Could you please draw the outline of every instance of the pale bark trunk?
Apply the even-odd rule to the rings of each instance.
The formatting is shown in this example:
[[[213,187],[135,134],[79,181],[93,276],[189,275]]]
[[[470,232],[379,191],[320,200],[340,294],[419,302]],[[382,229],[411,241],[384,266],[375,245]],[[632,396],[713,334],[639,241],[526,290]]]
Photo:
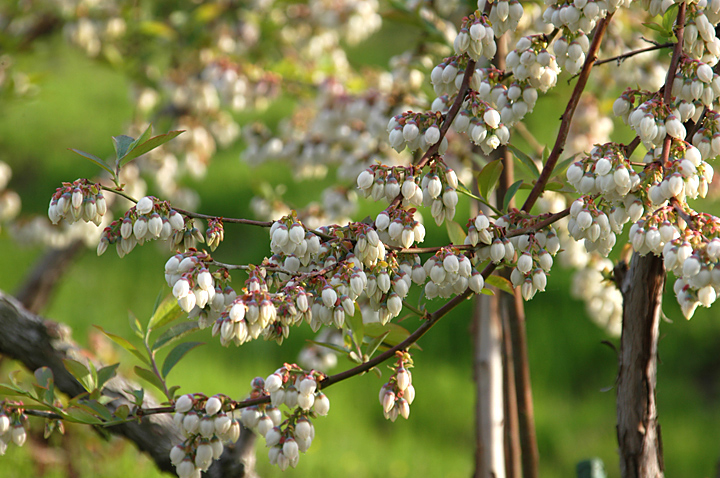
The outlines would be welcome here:
[[[476,415],[476,427],[477,441],[475,478],[505,478],[504,427],[502,345],[502,327],[500,323],[496,297],[477,295],[475,302],[475,378],[477,390]]]
[[[623,478],[662,478],[664,474],[660,428],[657,418],[656,396],[657,356],[661,302],[665,279],[665,273],[662,259],[651,255],[642,257],[634,253],[629,270],[621,283],[624,300],[623,323],[620,352],[620,366],[617,396],[617,432],[619,445],[621,474]]]

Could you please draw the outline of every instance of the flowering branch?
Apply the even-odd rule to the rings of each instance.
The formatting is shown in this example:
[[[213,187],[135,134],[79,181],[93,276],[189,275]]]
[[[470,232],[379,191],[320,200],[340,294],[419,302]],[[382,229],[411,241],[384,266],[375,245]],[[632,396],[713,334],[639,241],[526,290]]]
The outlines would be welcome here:
[[[677,43],[671,42],[668,42],[660,44],[655,44],[649,47],[633,50],[623,54],[601,60],[597,60],[594,62],[594,66],[597,66],[614,61],[617,61],[618,65],[622,63],[625,59],[647,52],[654,51],[674,46]]]
[[[548,181],[563,150],[569,131],[571,122],[576,108],[589,77],[590,72],[597,57],[601,42],[610,21],[614,13],[610,13],[600,21],[596,28],[595,34],[586,56],[586,59],[565,111],[562,116],[562,120],[560,125],[555,144],[541,173],[536,183],[522,207],[522,210],[529,211],[535,203],[543,191]]]

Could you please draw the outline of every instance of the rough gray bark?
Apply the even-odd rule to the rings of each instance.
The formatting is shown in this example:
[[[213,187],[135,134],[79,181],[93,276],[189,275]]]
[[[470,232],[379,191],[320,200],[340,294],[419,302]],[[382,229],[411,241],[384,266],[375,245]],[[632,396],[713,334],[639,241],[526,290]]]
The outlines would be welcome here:
[[[624,300],[623,323],[620,352],[620,365],[617,394],[617,433],[619,446],[621,474],[622,478],[662,478],[664,474],[660,428],[657,416],[656,398],[657,352],[662,295],[665,281],[665,272],[662,259],[651,254],[642,257],[634,253],[630,267],[622,282],[622,291]]]
[[[69,327],[37,316],[24,309],[18,301],[0,291],[0,354],[16,359],[31,371],[45,366],[52,370],[56,388],[69,396],[74,397],[84,392],[84,388],[64,367],[61,359],[68,358],[87,363],[88,355],[72,339]],[[149,415],[140,420],[109,427],[106,431],[121,436],[135,443],[140,450],[148,454],[161,470],[174,473],[174,468],[169,459],[169,450],[176,444],[182,442],[182,437],[174,425],[170,414]],[[205,476],[215,478],[226,478],[255,477],[254,433],[244,429],[238,442],[227,447],[220,460],[214,463]],[[117,376],[107,383],[102,393],[115,399],[106,406],[111,412],[125,403],[132,409],[133,397],[124,390],[141,388],[124,378]],[[143,408],[159,407],[158,402],[146,394]],[[98,369],[103,364],[95,364]]]

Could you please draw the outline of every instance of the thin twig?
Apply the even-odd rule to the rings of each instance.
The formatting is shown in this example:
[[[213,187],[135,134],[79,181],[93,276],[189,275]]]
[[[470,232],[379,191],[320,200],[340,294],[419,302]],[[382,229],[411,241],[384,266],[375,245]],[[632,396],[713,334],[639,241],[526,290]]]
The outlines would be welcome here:
[[[522,207],[523,210],[529,211],[535,203],[543,191],[552,173],[563,150],[569,131],[571,122],[582,93],[587,83],[589,75],[597,56],[603,36],[614,13],[610,13],[597,24],[594,37],[588,51],[585,62],[581,71],[574,89],[562,118],[555,144],[541,173],[541,174]]]
[[[614,61],[617,61],[619,65],[626,59],[637,55],[643,53],[657,50],[670,47],[675,45],[674,41],[661,44],[654,44],[654,46],[644,48],[631,51],[623,54],[608,58],[600,60],[594,61],[594,66],[600,65]]]

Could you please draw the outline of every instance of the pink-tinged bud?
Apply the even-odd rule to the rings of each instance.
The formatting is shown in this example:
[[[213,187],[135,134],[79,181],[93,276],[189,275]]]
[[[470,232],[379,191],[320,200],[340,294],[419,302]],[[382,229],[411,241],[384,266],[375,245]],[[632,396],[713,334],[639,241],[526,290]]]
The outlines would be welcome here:
[[[169,213],[168,221],[171,227],[175,231],[179,231],[184,229],[184,220],[182,215],[175,210],[171,210]]]
[[[521,273],[526,274],[532,269],[533,263],[532,256],[528,253],[523,253],[518,259],[517,264],[517,268]]]
[[[136,211],[138,215],[144,215],[149,213],[152,211],[154,204],[153,199],[147,196],[139,200],[135,207]]]
[[[404,417],[402,418],[408,419],[409,417],[410,412],[410,408],[408,403],[406,399],[402,398],[400,398],[396,403],[396,408],[398,412],[398,415]]]
[[[279,443],[282,436],[281,429],[278,427],[274,427],[264,435],[266,442],[266,447],[273,447]]]
[[[181,413],[186,413],[192,409],[193,405],[193,400],[191,395],[183,395],[178,398],[175,404],[175,411]]]
[[[241,420],[243,424],[247,428],[255,428],[258,424],[259,419],[263,415],[257,409],[248,407],[244,409],[241,413]]]
[[[300,393],[297,397],[297,405],[304,410],[309,410],[313,406],[315,399],[314,395],[308,395]]]
[[[335,290],[330,286],[326,286],[322,292],[322,299],[325,306],[329,308],[334,307],[337,300],[337,294]]]
[[[258,420],[257,431],[261,436],[265,436],[275,426],[272,420],[269,416],[265,415]]]
[[[406,368],[401,368],[397,370],[396,378],[397,386],[400,391],[404,391],[410,384],[410,375]]]
[[[214,415],[220,411],[222,407],[222,401],[218,397],[214,396],[208,399],[206,403],[205,409],[207,414],[211,416]]]
[[[325,416],[328,414],[330,406],[329,400],[326,395],[320,392],[315,399],[314,405],[314,409],[317,414],[321,416]]]
[[[195,307],[197,299],[194,293],[191,291],[184,296],[178,299],[178,304],[182,310],[188,313]]]
[[[198,429],[201,436],[206,437],[204,438],[209,438],[213,436],[215,432],[215,425],[214,420],[211,416],[206,416],[201,419],[200,424]]]
[[[181,445],[176,445],[171,449],[170,456],[171,463],[176,467],[184,460],[186,455],[184,447]]]
[[[389,413],[395,405],[395,393],[387,389],[384,394],[380,397],[382,398],[381,403],[385,414]]]
[[[14,425],[12,431],[12,440],[17,446],[21,446],[25,443],[27,435],[25,429],[22,425]]]
[[[200,424],[200,420],[197,414],[193,410],[184,416],[183,423],[183,429],[189,434],[193,434],[197,432]]]
[[[192,477],[195,473],[196,468],[194,463],[188,458],[182,461],[176,468],[177,473],[179,478],[188,478]]]
[[[302,418],[298,420],[298,421],[295,427],[295,434],[296,438],[305,439],[314,437],[314,432],[313,427],[310,421],[306,418]]]
[[[218,459],[220,458],[223,452],[224,448],[222,441],[217,437],[213,437],[210,442],[210,445],[213,451],[213,459],[217,460]]]
[[[415,396],[415,390],[413,385],[411,384],[410,383],[403,393],[403,398],[405,398],[406,399],[408,404],[412,404],[414,400]]]
[[[283,445],[283,454],[291,460],[292,460],[298,456],[298,448],[297,444],[293,438],[288,438]]]
[[[10,428],[10,421],[9,417],[5,414],[4,413],[0,413],[0,436],[6,433]]]
[[[282,387],[283,381],[281,375],[276,373],[272,373],[265,381],[265,388],[268,392],[272,393],[278,390]]]
[[[484,280],[483,276],[479,272],[475,271],[472,275],[468,281],[468,285],[472,291],[479,294],[484,287]]]
[[[213,457],[213,451],[211,446],[208,442],[204,442],[197,447],[195,458],[195,466],[206,472],[209,467],[212,463]]]
[[[218,435],[222,435],[226,434],[229,430],[232,423],[232,419],[224,413],[220,413],[214,420],[215,432]]]

